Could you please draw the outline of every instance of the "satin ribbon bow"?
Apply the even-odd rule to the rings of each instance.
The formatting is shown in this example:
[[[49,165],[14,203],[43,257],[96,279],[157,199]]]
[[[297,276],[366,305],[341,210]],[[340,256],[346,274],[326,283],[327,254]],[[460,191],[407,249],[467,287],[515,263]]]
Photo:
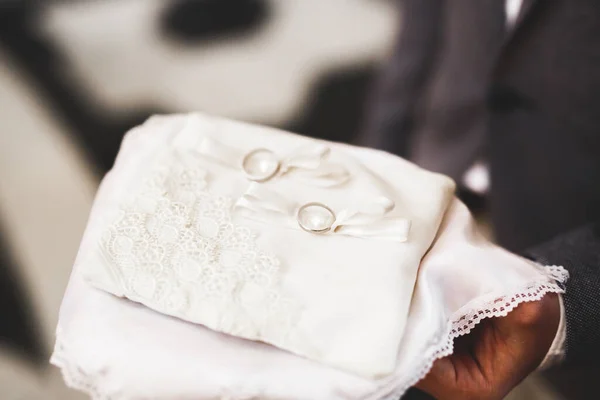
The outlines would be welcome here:
[[[267,179],[293,173],[294,179],[302,181],[307,184],[324,187],[330,187],[342,184],[348,180],[350,176],[348,171],[344,166],[326,161],[331,149],[322,143],[315,143],[301,147],[284,157],[277,159],[278,167],[276,172]],[[244,154],[243,151],[222,143],[212,138],[204,137],[196,148],[201,155],[208,157],[234,168],[243,168],[242,164],[244,159],[249,153]],[[279,156],[271,152],[275,158]]]
[[[337,212],[326,207],[326,209],[332,212],[334,219],[332,224],[327,230],[327,234],[337,234],[362,238],[380,239],[401,242],[407,241],[411,223],[408,219],[397,217],[390,217],[386,216],[394,207],[394,202],[386,197],[379,197],[368,203],[361,204],[358,208],[347,208]],[[237,201],[234,205],[234,210],[245,217],[264,223],[282,225],[291,228],[299,229],[298,211],[302,206],[257,184],[251,184],[248,189]]]

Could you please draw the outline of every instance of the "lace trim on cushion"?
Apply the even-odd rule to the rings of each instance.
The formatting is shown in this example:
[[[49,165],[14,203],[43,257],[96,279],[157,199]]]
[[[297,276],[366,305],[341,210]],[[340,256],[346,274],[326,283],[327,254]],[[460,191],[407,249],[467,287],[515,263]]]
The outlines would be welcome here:
[[[486,318],[499,317],[504,317],[522,303],[540,300],[544,296],[549,293],[565,293],[563,286],[570,276],[567,270],[561,266],[549,266],[539,268],[546,278],[529,284],[509,294],[501,296],[485,296],[474,299],[455,313],[448,323],[446,333],[440,337],[436,344],[430,347],[425,356],[415,369],[415,374],[395,381],[394,387],[387,396],[399,398],[410,388],[426,376],[436,360],[452,355],[454,347],[454,340],[459,337],[470,333],[475,326]],[[377,398],[367,397],[374,400]]]
[[[69,362],[69,351],[58,331],[54,351],[50,359],[50,363],[59,368],[64,381],[69,388],[80,391],[91,397],[91,400],[115,400],[120,399],[124,400],[134,398],[126,395],[120,392],[109,391],[102,386],[102,379],[108,370],[106,369],[96,372],[92,372],[86,371],[82,368]],[[245,386],[229,386],[221,393],[219,398],[231,400],[251,400],[265,398],[262,389],[256,388],[253,389]]]
[[[121,293],[130,299],[144,304],[161,312],[206,325],[212,329],[252,339],[262,339],[268,331],[268,341],[276,345],[286,344],[291,329],[300,312],[300,307],[292,300],[281,293],[278,277],[280,264],[276,257],[258,248],[255,236],[249,229],[233,223],[231,211],[233,203],[231,198],[215,195],[206,190],[206,172],[168,159],[169,167],[155,172],[142,186],[141,193],[121,208],[118,218],[104,233],[100,244]]]

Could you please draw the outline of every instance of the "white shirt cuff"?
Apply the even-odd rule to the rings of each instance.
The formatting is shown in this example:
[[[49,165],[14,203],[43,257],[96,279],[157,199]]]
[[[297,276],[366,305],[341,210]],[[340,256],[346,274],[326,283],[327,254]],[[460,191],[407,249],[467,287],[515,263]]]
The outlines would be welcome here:
[[[563,297],[559,294],[560,318],[558,329],[555,337],[546,356],[538,368],[539,369],[546,369],[561,362],[564,358],[565,354],[566,328],[566,321]]]

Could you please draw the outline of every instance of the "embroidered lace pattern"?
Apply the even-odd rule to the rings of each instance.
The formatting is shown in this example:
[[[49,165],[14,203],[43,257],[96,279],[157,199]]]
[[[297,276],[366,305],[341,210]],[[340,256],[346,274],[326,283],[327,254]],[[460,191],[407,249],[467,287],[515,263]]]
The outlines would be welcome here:
[[[231,216],[232,198],[211,194],[207,189],[206,172],[168,160],[169,168],[155,172],[144,184],[141,193],[121,209],[118,218],[106,231],[102,239],[101,247],[118,282],[120,292],[129,298],[164,313],[207,325],[212,329],[253,339],[262,339],[266,333],[270,342],[279,345],[284,343],[300,310],[292,299],[282,295],[278,280],[280,264],[276,257],[258,248],[254,235],[248,228],[234,224]]]

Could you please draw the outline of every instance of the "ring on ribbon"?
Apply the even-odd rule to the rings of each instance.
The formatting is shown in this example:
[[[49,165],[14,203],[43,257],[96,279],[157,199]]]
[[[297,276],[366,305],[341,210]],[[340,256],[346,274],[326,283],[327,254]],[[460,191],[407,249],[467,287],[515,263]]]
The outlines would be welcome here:
[[[347,181],[351,175],[344,166],[326,161],[331,149],[322,143],[316,143],[301,147],[284,157],[280,157],[271,150],[260,148],[251,151],[247,153],[220,142],[212,138],[205,137],[199,143],[197,150],[201,155],[214,159],[233,168],[241,168],[244,173],[249,180],[259,182],[265,182],[277,176],[293,174],[295,179],[303,181],[307,184],[324,187],[329,187],[339,185]]]
[[[276,224],[296,229],[299,227],[308,232],[316,234],[337,234],[362,238],[389,240],[401,242],[407,241],[411,223],[407,218],[385,216],[394,208],[394,202],[387,197],[380,197],[354,208],[346,208],[336,213],[333,209],[321,203],[310,203],[299,205],[292,201],[257,184],[251,184],[247,191],[238,199],[234,206],[234,210],[241,215],[263,223]]]

